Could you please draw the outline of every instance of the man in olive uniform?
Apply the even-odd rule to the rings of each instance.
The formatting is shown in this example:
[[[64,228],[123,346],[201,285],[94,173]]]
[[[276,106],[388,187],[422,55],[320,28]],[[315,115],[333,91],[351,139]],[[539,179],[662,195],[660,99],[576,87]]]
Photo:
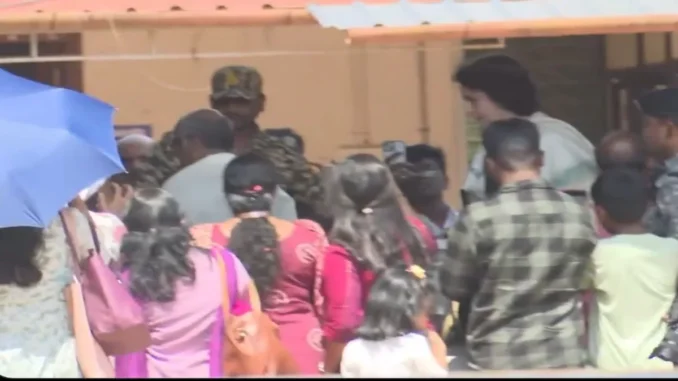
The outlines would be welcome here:
[[[325,227],[327,218],[324,208],[323,193],[317,167],[308,162],[302,154],[279,139],[263,132],[257,122],[257,118],[265,110],[266,97],[263,91],[263,78],[255,68],[246,66],[225,66],[214,72],[211,81],[210,103],[212,108],[218,110],[234,122],[234,148],[233,153],[237,155],[249,151],[257,152],[272,162],[281,178],[281,186],[294,200],[298,217],[315,220]]]
[[[669,88],[649,93],[638,100],[638,104],[643,114],[643,136],[650,154],[659,162],[663,164],[663,169],[655,182],[656,190],[656,205],[647,217],[646,222],[650,231],[660,236],[678,238],[678,88]]]

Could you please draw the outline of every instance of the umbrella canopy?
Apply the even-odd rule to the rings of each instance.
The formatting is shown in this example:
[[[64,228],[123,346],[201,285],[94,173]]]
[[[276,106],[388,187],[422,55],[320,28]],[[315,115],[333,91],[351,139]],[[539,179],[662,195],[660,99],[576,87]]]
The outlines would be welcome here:
[[[114,135],[113,118],[114,108],[106,103],[75,91],[48,86],[19,77],[0,69],[0,227],[22,226],[45,227],[57,216],[59,210],[83,189],[98,180],[124,170],[118,153]]]

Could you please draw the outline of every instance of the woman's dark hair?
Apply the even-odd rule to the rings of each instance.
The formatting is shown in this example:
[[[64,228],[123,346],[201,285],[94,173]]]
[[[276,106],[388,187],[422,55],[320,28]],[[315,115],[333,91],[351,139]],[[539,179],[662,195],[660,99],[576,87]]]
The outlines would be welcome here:
[[[121,248],[123,267],[129,270],[130,278],[130,290],[133,295],[141,300],[153,302],[170,302],[175,300],[176,285],[179,280],[191,285],[195,280],[195,268],[188,255],[191,239],[190,233],[183,221],[183,215],[176,200],[167,192],[158,188],[146,188],[137,190],[130,204],[129,210],[123,220],[128,230],[122,242]]]
[[[21,287],[29,287],[34,285],[40,281],[42,277],[42,273],[36,262],[36,257],[39,251],[43,247],[44,241],[44,229],[33,227],[9,227],[0,229],[0,285],[15,285]]]
[[[368,154],[356,154],[350,156],[344,161],[334,165],[325,188],[328,190],[327,201],[334,217],[334,223],[330,234],[331,240],[347,249],[363,267],[378,272],[405,261],[405,252],[409,253],[414,263],[423,266],[427,264],[423,242],[407,220],[400,206],[395,186],[388,168],[375,156]]]
[[[517,60],[505,55],[489,55],[475,60],[460,67],[454,75],[454,80],[464,87],[472,90],[481,91],[501,107],[521,117],[529,116],[538,111],[539,106],[537,98],[537,90],[528,72]]]
[[[232,209],[235,216],[239,216],[241,220],[232,230],[229,241],[229,248],[240,260],[252,278],[260,294],[264,297],[276,282],[280,271],[280,251],[277,233],[274,227],[268,220],[268,214],[271,209],[276,188],[278,184],[276,170],[268,160],[254,153],[247,153],[232,160],[225,169],[223,175],[223,189],[228,202]],[[260,215],[246,216],[242,214],[260,212]]]
[[[374,341],[383,340],[408,334],[417,331],[414,322],[415,317],[425,311],[427,301],[435,293],[425,280],[421,280],[406,270],[403,265],[385,270],[375,281],[371,287],[366,303],[364,317],[361,325],[355,333],[358,338]]]

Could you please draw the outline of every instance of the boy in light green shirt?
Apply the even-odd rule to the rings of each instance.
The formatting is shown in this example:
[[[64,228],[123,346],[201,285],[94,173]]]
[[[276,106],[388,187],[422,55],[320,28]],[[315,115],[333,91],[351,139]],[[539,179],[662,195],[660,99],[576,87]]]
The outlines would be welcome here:
[[[586,287],[594,290],[595,296],[590,314],[589,341],[590,360],[595,367],[606,370],[673,369],[672,364],[659,359],[648,359],[654,348],[660,343],[668,328],[662,318],[669,309],[675,296],[678,276],[678,239],[664,238],[648,233],[642,225],[642,218],[650,201],[651,193],[642,174],[630,169],[612,169],[599,176],[592,188],[592,194],[598,219],[611,236],[600,240],[593,254]]]

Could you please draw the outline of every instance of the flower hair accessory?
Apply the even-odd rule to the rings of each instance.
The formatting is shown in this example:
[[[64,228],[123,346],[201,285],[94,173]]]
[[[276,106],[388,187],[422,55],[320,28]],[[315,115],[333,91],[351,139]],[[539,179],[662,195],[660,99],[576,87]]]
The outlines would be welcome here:
[[[412,274],[419,279],[422,280],[426,278],[426,271],[421,267],[417,265],[411,265],[407,270],[408,272]]]
[[[371,208],[363,208],[361,211],[362,214],[368,215],[373,213],[373,209]]]

